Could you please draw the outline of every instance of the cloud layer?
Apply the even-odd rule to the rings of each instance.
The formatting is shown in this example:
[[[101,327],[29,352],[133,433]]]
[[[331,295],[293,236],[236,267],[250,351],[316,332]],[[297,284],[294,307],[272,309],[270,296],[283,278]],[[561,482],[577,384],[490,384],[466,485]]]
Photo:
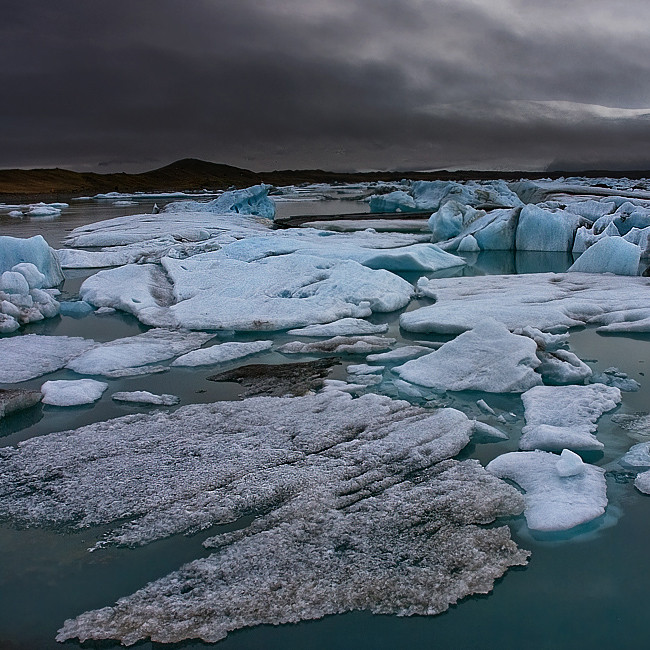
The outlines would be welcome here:
[[[619,4],[597,0],[533,3],[522,0],[277,0],[114,0],[110,3],[27,0],[4,9],[0,32],[0,87],[4,98],[0,105],[0,167],[55,165],[91,169],[146,169],[187,155],[259,169],[314,167],[337,169],[388,169],[458,167],[534,169],[559,161],[581,166],[647,167],[650,163],[650,40],[645,33],[650,7],[639,0]]]

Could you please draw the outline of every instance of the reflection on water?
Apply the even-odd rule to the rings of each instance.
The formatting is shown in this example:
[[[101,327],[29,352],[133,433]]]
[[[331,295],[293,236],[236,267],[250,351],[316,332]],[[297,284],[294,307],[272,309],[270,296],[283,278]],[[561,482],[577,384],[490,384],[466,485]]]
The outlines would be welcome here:
[[[401,618],[357,612],[294,625],[264,626],[233,633],[216,647],[226,650],[307,648],[321,649],[342,648],[553,648],[631,647],[646,637],[645,607],[650,565],[647,561],[646,541],[650,535],[650,499],[638,493],[616,461],[637,440],[611,420],[614,414],[648,410],[650,387],[645,373],[650,360],[650,336],[601,336],[588,327],[571,332],[570,349],[598,372],[615,365],[642,385],[638,392],[624,394],[622,406],[600,419],[598,437],[605,445],[604,453],[584,458],[607,469],[610,505],[605,515],[576,534],[531,535],[520,516],[511,524],[516,541],[533,552],[528,568],[509,571],[488,597],[472,597],[438,617]],[[106,548],[90,554],[86,551],[104,532],[96,529],[73,534],[39,530],[16,530],[0,526],[0,646],[47,650],[61,647],[52,640],[64,619],[106,604],[206,553],[200,542],[215,533],[215,529],[190,537],[178,536],[136,549]],[[215,367],[174,368],[165,373],[107,381],[110,388],[96,405],[72,408],[40,406],[0,420],[0,446],[14,445],[27,438],[132,413],[152,411],[148,407],[114,403],[109,397],[116,391],[144,390],[180,395],[181,405],[239,398],[242,389],[236,384],[207,382]],[[482,417],[475,401],[483,398],[496,410],[515,414],[501,427],[511,438],[494,444],[472,444],[461,454],[487,463],[499,454],[517,449],[524,411],[519,396],[469,393],[447,394],[439,402],[465,411],[470,417]],[[43,234],[56,247],[69,229],[88,222],[132,212],[150,212],[153,200],[128,209],[90,202],[73,202],[57,222],[19,221],[0,215],[0,230],[4,234]],[[80,319],[62,317],[31,324],[24,333],[82,336],[102,342],[138,334],[147,329],[131,316],[117,313],[103,316],[89,315]],[[502,274],[565,271],[573,260],[567,254],[494,252],[466,255],[469,266],[440,274]],[[346,201],[280,202],[283,215],[361,211]],[[446,337],[401,333],[397,314],[375,314],[370,321],[390,324],[388,335],[410,343],[415,340],[443,341]],[[75,298],[88,271],[67,272],[64,297]],[[276,363],[295,361],[272,351],[256,356],[253,362]],[[73,372],[61,369],[46,379],[78,378]],[[244,333],[235,337],[219,336],[220,340],[251,340],[256,336]],[[39,388],[43,377],[19,385],[25,388]],[[175,648],[207,648],[206,644],[186,642]],[[118,647],[111,643],[85,644],[105,650]],[[283,333],[271,336],[278,343],[294,339]],[[344,366],[337,366],[331,377],[345,378]],[[408,310],[431,303],[430,299],[413,301]],[[421,274],[402,274],[414,283]],[[137,648],[152,648],[146,642]]]

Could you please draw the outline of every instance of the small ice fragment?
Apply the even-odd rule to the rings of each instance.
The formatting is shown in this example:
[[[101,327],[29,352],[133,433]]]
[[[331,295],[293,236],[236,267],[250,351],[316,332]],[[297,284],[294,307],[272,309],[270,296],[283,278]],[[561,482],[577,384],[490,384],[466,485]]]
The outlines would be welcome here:
[[[485,413],[493,415],[496,415],[495,411],[482,399],[481,399],[476,402],[476,403],[479,408]]]
[[[157,395],[147,391],[134,391],[130,392],[116,392],[111,396],[113,400],[121,402],[126,402],[138,404],[147,404],[167,406],[172,406],[180,402],[180,398],[174,395],[166,394]]]
[[[581,474],[584,470],[584,463],[579,455],[568,449],[564,449],[561,454],[560,458],[556,464],[556,470],[561,477],[566,477]]]
[[[91,379],[83,379],[79,380],[63,380],[47,381],[42,385],[41,390],[44,396],[42,402],[46,404],[57,406],[73,406],[87,404],[97,401],[108,387],[108,383],[96,381]]]

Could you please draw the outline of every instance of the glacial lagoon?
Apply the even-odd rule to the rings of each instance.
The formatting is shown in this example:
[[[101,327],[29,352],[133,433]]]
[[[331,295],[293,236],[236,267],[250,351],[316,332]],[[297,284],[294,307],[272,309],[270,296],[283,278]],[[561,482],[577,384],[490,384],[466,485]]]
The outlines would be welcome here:
[[[469,596],[441,615],[401,617],[352,612],[294,624],[246,628],[229,633],[217,648],[393,648],[398,647],[493,648],[579,648],[630,645],[645,637],[644,596],[650,576],[645,547],[650,518],[650,499],[633,487],[634,473],[617,462],[634,443],[650,440],[650,431],[625,429],[611,417],[648,411],[650,385],[645,375],[650,358],[650,335],[639,333],[600,334],[591,325],[570,330],[569,349],[596,373],[615,366],[641,385],[637,392],[623,392],[621,405],[599,418],[597,437],[604,445],[603,452],[584,452],[584,460],[606,469],[608,505],[603,516],[569,531],[542,533],[529,531],[523,515],[497,521],[508,524],[517,545],[532,552],[528,566],[510,568],[489,595]],[[201,545],[206,539],[249,525],[251,517],[244,517],[231,525],[210,527],[192,535],[177,534],[134,548],[107,546],[88,552],[109,530],[105,525],[74,532],[57,530],[57,526],[16,528],[6,521],[0,527],[0,547],[4,552],[0,570],[0,640],[12,648],[59,648],[54,638],[64,621],[86,611],[104,607],[211,551]],[[154,407],[114,402],[109,396],[115,392],[143,390],[179,396],[181,406],[240,399],[243,391],[239,384],[208,381],[215,367],[172,367],[166,372],[106,380],[110,388],[96,404],[65,408],[43,405],[0,419],[0,446],[9,447],[39,436],[76,428],[119,416],[156,411]],[[55,249],[74,227],[128,214],[150,213],[155,201],[162,207],[166,200],[136,197],[137,206],[118,206],[99,200],[71,201],[58,218],[45,220],[0,216],[1,234],[24,237],[42,233]],[[525,412],[519,395],[463,391],[438,397],[436,405],[455,408],[473,418],[483,417],[476,401],[485,400],[495,412],[508,415],[499,425],[509,439],[486,443],[470,442],[457,458],[478,460],[483,466],[502,454],[517,450]],[[564,272],[574,261],[569,252],[458,252],[469,264],[433,273],[397,272],[412,284],[424,275],[428,278],[498,274]],[[63,316],[27,324],[15,335],[78,336],[104,342],[139,335],[150,329],[134,316],[120,311],[101,315],[92,312],[81,317]],[[313,200],[307,192],[289,201],[277,201],[278,216],[366,211],[369,207],[357,197]],[[275,349],[298,338],[283,332],[241,332],[220,334],[216,341],[272,339],[274,349],[225,367],[249,363],[284,363],[297,360]],[[396,339],[395,347],[422,342],[438,345],[454,338],[448,334],[413,333],[399,327],[400,310],[367,316],[370,323],[389,326],[384,336]],[[82,282],[96,270],[68,269],[59,301],[77,299]],[[78,379],[74,371],[64,369],[18,384],[0,386],[39,389],[44,380]],[[328,379],[353,381],[345,368],[364,361],[364,355],[343,355]],[[409,302],[406,312],[434,303],[426,296]],[[121,646],[107,641],[87,642],[83,647],[113,648]],[[213,647],[194,641],[183,641],[173,647],[187,648]],[[146,641],[135,647],[162,647]],[[318,355],[299,356],[299,360],[314,360]]]

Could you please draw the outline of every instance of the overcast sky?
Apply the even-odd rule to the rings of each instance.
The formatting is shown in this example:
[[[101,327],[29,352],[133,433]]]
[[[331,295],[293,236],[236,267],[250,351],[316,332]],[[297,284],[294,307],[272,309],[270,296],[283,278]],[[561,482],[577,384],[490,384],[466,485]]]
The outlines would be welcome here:
[[[314,167],[338,170],[470,168],[491,169],[537,169],[567,167],[650,168],[650,4],[645,0],[167,0],[10,0],[3,2],[0,39],[0,167],[56,166],[97,171],[150,169],[184,157],[195,157],[259,170]]]

